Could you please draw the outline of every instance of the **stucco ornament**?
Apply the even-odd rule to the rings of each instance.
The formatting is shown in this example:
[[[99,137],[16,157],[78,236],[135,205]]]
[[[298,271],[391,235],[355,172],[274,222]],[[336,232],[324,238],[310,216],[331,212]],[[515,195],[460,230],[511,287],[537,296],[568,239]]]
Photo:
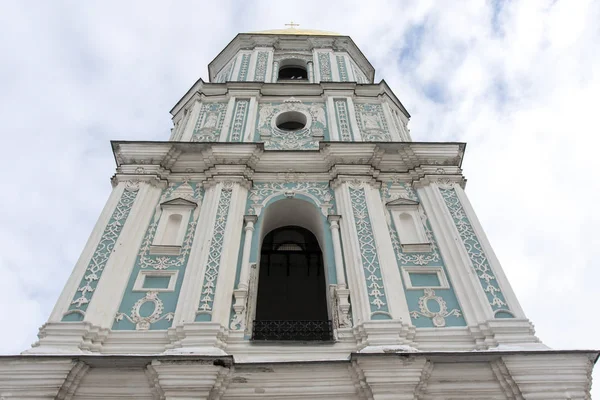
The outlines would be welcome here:
[[[76,311],[79,315],[83,316],[92,297],[96,287],[126,221],[139,191],[140,183],[136,181],[127,181],[123,192],[105,228],[93,254],[87,266],[86,271],[68,310],[65,316],[69,315]]]
[[[269,56],[269,52],[258,52],[256,64],[254,77],[253,81],[261,81],[261,82],[265,81],[267,69],[268,60]]]
[[[156,291],[148,291],[145,296],[137,301],[132,308],[130,315],[122,313],[117,313],[115,319],[117,322],[125,318],[135,325],[136,330],[146,330],[150,329],[151,324],[163,319],[170,321],[172,320],[175,314],[171,312],[163,315],[164,310],[164,306]],[[148,303],[153,303],[152,313],[151,313],[143,317],[142,307]]]
[[[150,251],[162,213],[161,204],[168,201],[179,198],[198,204],[202,201],[203,190],[199,184],[195,183],[192,185],[189,181],[184,182],[171,184],[168,189],[164,192],[155,210],[155,214],[143,240],[139,253],[139,262],[140,268],[152,268],[157,270],[161,270],[184,265],[190,252],[200,212],[200,207],[196,207],[191,215],[181,248],[180,252],[178,256],[170,256],[164,255],[158,256],[150,255]]]
[[[219,273],[220,266],[227,221],[232,195],[232,188],[224,188],[221,193],[219,200],[209,251],[208,258],[205,269],[204,282],[201,291],[201,297],[199,306],[197,311],[197,315],[203,314],[212,315],[216,284]]]
[[[353,326],[353,323],[351,311],[351,304],[347,300],[349,293],[348,289],[341,289],[336,286],[338,285],[330,285],[330,289],[329,294],[330,298],[333,303],[332,311],[333,313],[333,320],[335,328],[349,328]],[[339,290],[345,292],[344,294],[340,296]],[[341,298],[344,301],[340,301]]]
[[[455,309],[448,311],[446,301],[441,297],[436,295],[434,289],[426,288],[423,296],[419,298],[419,305],[420,311],[411,311],[410,315],[414,318],[418,318],[421,316],[431,318],[435,327],[444,327],[446,324],[445,317],[452,316],[460,317],[461,313],[459,310]],[[437,311],[432,311],[429,307],[429,301],[435,301],[440,309]]]
[[[250,101],[246,99],[236,99],[234,109],[234,114],[229,134],[229,140],[233,142],[239,142],[243,141],[243,135],[246,124],[247,117]]]
[[[312,199],[319,208],[324,216],[335,213],[334,200],[333,192],[327,182],[266,182],[264,183],[255,183],[249,193],[249,198],[250,204],[247,213],[250,215],[255,215],[259,216],[269,200],[279,195],[283,195],[287,197],[294,197],[295,194],[302,194]]]
[[[321,78],[321,81],[331,81],[332,79],[331,62],[330,63],[329,53],[325,53],[321,52],[319,53],[318,54],[318,59]]]
[[[265,142],[265,149],[270,150],[313,150],[318,149],[318,144],[324,137],[327,126],[325,107],[324,103],[303,103],[299,100],[292,97],[281,103],[269,103],[261,104],[259,110],[259,116],[257,129],[260,135],[261,140]],[[277,117],[284,113],[290,111],[294,111],[305,115],[306,120],[306,124],[304,128],[294,131],[286,131],[279,129],[276,125]]]
[[[451,215],[468,256],[471,261],[472,266],[488,299],[489,304],[494,311],[503,310],[509,311],[509,309],[490,263],[462,205],[454,187],[449,183],[445,186],[441,186],[439,190]]]
[[[227,102],[217,102],[215,103],[203,103],[191,139],[192,142],[214,142],[218,141],[222,128],[227,106]]]
[[[361,257],[361,262],[365,277],[371,312],[371,319],[375,315],[384,315],[391,318],[388,311],[387,301],[380,267],[379,258],[371,221],[368,209],[365,191],[362,182],[352,182],[349,187],[349,191],[354,218]]]
[[[397,260],[402,265],[425,265],[441,262],[441,257],[439,253],[439,248],[429,224],[427,216],[421,206],[419,208],[419,216],[423,225],[428,241],[431,245],[431,251],[424,253],[407,253],[403,252],[397,231],[392,222],[389,210],[384,206],[387,225],[389,230]],[[415,201],[420,201],[414,189],[407,183],[394,180],[390,180],[382,185],[380,192],[383,203],[385,205],[391,201],[403,198]]]
[[[364,141],[390,141],[392,140],[390,135],[388,125],[383,110],[382,105],[380,104],[362,103],[364,104],[355,104],[355,111],[358,124]]]

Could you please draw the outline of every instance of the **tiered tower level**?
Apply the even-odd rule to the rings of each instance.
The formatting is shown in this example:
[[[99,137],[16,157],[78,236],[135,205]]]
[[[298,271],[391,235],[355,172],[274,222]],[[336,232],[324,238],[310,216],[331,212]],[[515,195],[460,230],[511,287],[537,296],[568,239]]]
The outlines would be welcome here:
[[[22,356],[0,359],[0,396],[32,398],[72,398],[239,399],[450,399],[589,399],[591,369],[598,352],[554,351],[541,344],[515,296],[466,195],[461,167],[465,143],[414,142],[407,127],[410,115],[385,81],[374,82],[375,70],[350,37],[325,32],[290,29],[237,35],[209,65],[209,83],[199,79],[171,109],[174,125],[168,142],[113,141],[112,146],[117,165],[112,193],[47,323],[40,328],[39,341]]]

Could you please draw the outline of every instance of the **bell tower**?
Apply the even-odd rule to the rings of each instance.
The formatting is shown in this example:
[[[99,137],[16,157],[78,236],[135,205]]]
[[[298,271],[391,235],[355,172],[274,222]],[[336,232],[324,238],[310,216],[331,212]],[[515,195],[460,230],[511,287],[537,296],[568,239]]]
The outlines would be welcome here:
[[[173,130],[165,142],[112,141],[117,170],[112,178],[113,190],[47,323],[40,328],[39,341],[20,356],[0,359],[0,396],[14,398],[275,399],[590,399],[591,372],[598,351],[553,351],[540,342],[515,295],[464,191],[466,181],[461,169],[466,143],[413,141],[408,127],[409,113],[385,81],[374,82],[375,70],[350,37],[330,32],[300,29],[293,23],[286,29],[238,34],[208,66],[209,81],[198,80],[172,108]]]

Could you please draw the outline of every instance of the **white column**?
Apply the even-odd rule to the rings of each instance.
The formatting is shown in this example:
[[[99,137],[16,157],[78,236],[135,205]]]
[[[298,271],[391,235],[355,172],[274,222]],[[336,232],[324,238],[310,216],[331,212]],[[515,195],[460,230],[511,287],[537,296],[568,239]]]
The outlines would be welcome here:
[[[223,186],[226,190],[230,183],[232,192],[223,242],[223,246],[219,270],[219,274],[216,282],[212,318],[212,323],[219,323],[224,327],[228,326],[235,280],[237,262],[240,248],[243,225],[242,216],[244,215],[247,198],[249,182],[243,178],[236,177],[234,182],[224,181]],[[233,178],[223,178],[226,179],[235,179]]]
[[[346,68],[349,81],[352,82],[358,82],[358,78],[355,76],[353,67],[352,66],[350,58],[347,53],[345,54],[344,55],[344,60],[346,64]]]
[[[242,258],[241,265],[240,276],[238,284],[238,288],[243,289],[248,289],[248,285],[249,273],[250,268],[249,261],[251,249],[251,245],[253,236],[254,228],[254,223],[256,222],[258,217],[255,215],[245,215],[244,217],[245,225],[244,229],[245,233],[245,237]],[[336,260],[336,267],[337,265],[337,258]]]
[[[85,273],[90,260],[114,211],[114,210],[120,199],[125,187],[126,182],[119,182],[117,186],[113,189],[103,210],[91,234],[59,298],[56,303],[50,316],[47,322],[60,322],[64,314],[69,308],[76,292]]]
[[[358,125],[353,99],[349,96],[347,99],[348,102],[349,120],[352,129],[352,133],[354,137],[354,141],[362,141],[362,138],[360,129]]]
[[[370,308],[368,295],[367,293],[364,274],[362,270],[362,264],[351,202],[349,195],[347,182],[338,182],[334,188],[337,208],[343,219],[349,222],[344,224],[340,227],[340,233],[344,243],[343,252],[346,263],[346,269],[348,276],[348,285],[351,291],[352,313],[355,326],[370,319]]]
[[[460,185],[455,185],[455,190],[463,208],[480,243],[481,243],[483,252],[487,256],[491,269],[495,273],[498,284],[501,289],[509,308],[514,314],[516,318],[526,318],[526,317],[510,284],[499,261],[496,256],[490,243],[484,231],[468,198]]]
[[[258,114],[258,103],[257,99],[259,98],[260,93],[257,93],[256,96],[251,97],[247,113],[245,130],[242,137],[242,142],[253,142],[254,140],[256,118]]]
[[[312,61],[308,61],[307,64],[307,72],[309,83],[314,83],[314,70],[313,63]]]
[[[270,77],[272,76],[274,69],[274,65],[273,61],[274,57],[274,52],[272,48],[267,48],[265,49],[268,53],[267,63],[264,81],[266,83],[270,82]]]
[[[446,208],[444,201],[436,185],[432,183],[416,188],[429,220],[455,291],[458,300],[463,310],[465,320],[469,326],[476,326],[481,322],[493,318],[492,311],[487,299],[486,295],[472,270],[471,262],[458,235],[451,216]]]
[[[181,288],[172,326],[175,327],[184,323],[194,322],[200,297],[200,292],[199,285],[202,285],[201,280],[204,261],[207,257],[206,253],[209,245],[216,213],[216,207],[220,190],[214,185],[205,185],[205,192],[198,220],[203,222],[197,224],[195,235]]]
[[[329,125],[330,141],[341,141],[340,135],[338,130],[337,115],[337,111],[335,108],[334,97],[327,95],[326,102],[326,110],[329,121]]]
[[[312,61],[313,69],[312,67],[313,73],[313,79],[311,83],[320,83],[321,79],[319,64],[318,56],[318,52],[315,48],[313,51],[313,63]]]
[[[196,100],[190,110],[191,116],[190,114],[189,120],[186,125],[185,129],[182,133],[180,141],[189,141],[191,140],[196,123],[199,116],[200,115],[201,105],[200,101]]]
[[[274,61],[273,64],[273,68],[271,81],[272,83],[276,83],[278,79],[279,65],[279,61]]]
[[[249,63],[248,71],[246,77],[246,81],[250,82],[254,81],[254,74],[256,69],[257,55],[258,51],[256,48],[252,51]]]
[[[379,189],[369,185],[365,185],[365,195],[374,237],[377,245],[377,250],[379,258],[379,265],[387,299],[389,312],[395,320],[400,319],[410,325],[411,321],[408,306],[402,283],[399,269],[386,220],[383,202],[381,199]]]
[[[397,125],[392,114],[390,107],[387,101],[383,101],[382,106],[385,118],[386,118],[389,131],[392,141],[402,141],[401,133],[397,129]]]
[[[331,80],[334,82],[340,82],[341,80],[337,63],[337,58],[335,53],[331,52],[329,52],[329,56],[331,69]]]
[[[135,202],[114,248],[113,252],[106,265],[87,310],[84,321],[86,321],[103,328],[111,328],[131,275],[140,246],[161,195],[161,188],[152,186],[148,183],[140,183],[140,188]]]
[[[335,264],[336,272],[336,276],[338,287],[346,288],[346,281],[345,277],[343,259],[341,247],[340,234],[340,227],[339,222],[342,216],[338,215],[329,215],[328,220],[330,224],[330,229],[332,236]]]
[[[219,142],[226,142],[228,138],[229,130],[231,126],[232,122],[235,104],[236,99],[235,95],[229,98],[224,119],[225,122],[222,127],[219,137]]]
[[[243,53],[236,53],[238,54],[234,57],[235,61],[233,69],[232,69],[230,77],[230,81],[237,81],[237,79],[241,66],[243,58]]]

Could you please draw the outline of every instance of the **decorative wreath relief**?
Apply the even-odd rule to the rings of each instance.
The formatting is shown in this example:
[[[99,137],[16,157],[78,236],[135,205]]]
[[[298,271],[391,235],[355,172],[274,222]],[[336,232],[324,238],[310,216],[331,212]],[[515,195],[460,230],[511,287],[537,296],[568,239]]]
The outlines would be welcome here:
[[[319,146],[319,141],[324,137],[327,124],[325,107],[325,103],[315,103],[309,102],[305,103],[292,97],[281,103],[264,103],[260,105],[259,114],[259,119],[257,128],[267,150],[316,150]],[[287,112],[292,112],[303,114],[306,119],[306,124],[304,128],[292,132],[279,129],[276,125],[277,117]]]
[[[454,309],[448,312],[446,303],[442,297],[436,295],[434,289],[424,289],[424,296],[419,298],[419,305],[420,311],[411,311],[411,316],[416,319],[420,316],[431,318],[435,327],[443,327],[446,325],[445,318],[452,315],[457,317],[461,317],[461,311]],[[430,300],[437,302],[440,311],[434,312],[429,309],[428,304]]]
[[[117,313],[115,319],[117,322],[125,318],[136,325],[136,330],[147,330],[150,328],[151,324],[159,321],[163,319],[170,321],[172,321],[174,317],[174,313],[171,312],[163,315],[164,307],[163,303],[158,296],[158,292],[154,291],[148,291],[146,296],[138,300],[132,307],[130,316],[123,313]],[[153,303],[152,313],[145,316],[143,316],[147,313],[142,311],[142,306],[147,303]]]

